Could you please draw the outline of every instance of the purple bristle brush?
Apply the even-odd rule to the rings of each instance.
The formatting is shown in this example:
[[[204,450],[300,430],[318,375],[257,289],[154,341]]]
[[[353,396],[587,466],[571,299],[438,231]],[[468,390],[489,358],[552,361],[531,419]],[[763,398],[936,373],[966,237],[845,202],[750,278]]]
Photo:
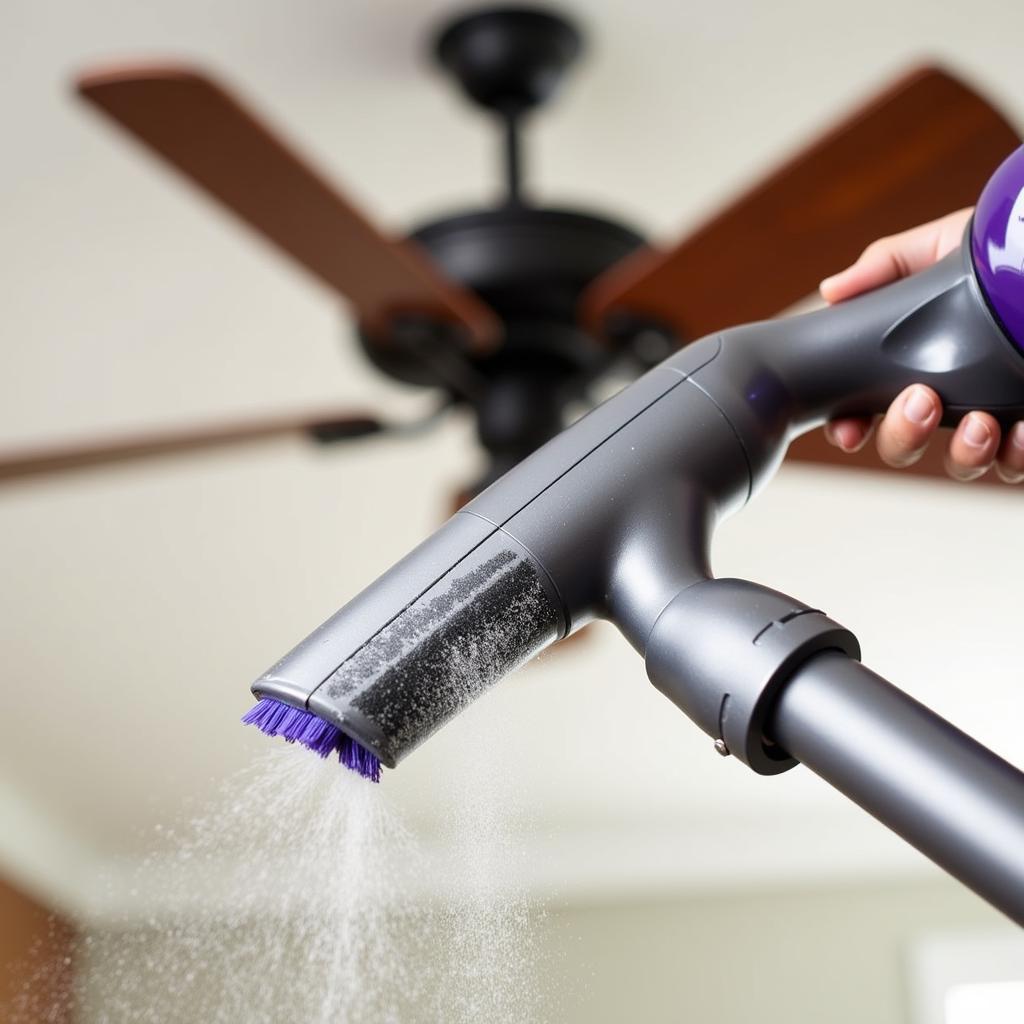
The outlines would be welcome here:
[[[281,736],[288,742],[298,742],[324,759],[336,750],[342,764],[375,783],[380,782],[381,766],[377,757],[336,727],[310,712],[295,708],[270,698],[262,698],[242,718],[243,723],[254,725],[268,736]]]

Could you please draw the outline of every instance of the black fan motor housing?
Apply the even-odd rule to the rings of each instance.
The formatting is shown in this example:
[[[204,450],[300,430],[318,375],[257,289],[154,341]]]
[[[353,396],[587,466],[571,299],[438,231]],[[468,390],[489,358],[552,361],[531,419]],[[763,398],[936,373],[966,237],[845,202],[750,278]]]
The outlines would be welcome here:
[[[428,223],[411,234],[411,239],[425,248],[444,274],[478,294],[503,319],[503,343],[493,352],[482,355],[467,353],[456,340],[428,324],[390,340],[360,338],[368,358],[383,372],[405,383],[448,390],[472,404],[478,417],[480,442],[506,469],[565,426],[564,408],[584,395],[588,386],[607,371],[631,341],[627,333],[597,339],[578,323],[580,294],[598,275],[645,244],[638,232],[590,213],[511,206],[465,213]],[[460,394],[451,377],[453,359],[469,366],[482,388],[476,395]]]
[[[578,325],[578,304],[582,291],[598,275],[644,244],[640,235],[626,227],[593,215],[567,211],[509,207],[461,214],[432,222],[414,231],[410,238],[424,248],[445,275],[479,295],[502,319],[507,334],[499,351],[475,360],[479,371],[486,373],[509,361],[538,357],[566,364],[566,368],[590,376],[590,371],[601,372],[612,347],[597,342]],[[413,355],[402,353],[400,346],[372,343],[366,346],[370,358],[392,376],[410,383],[436,387],[438,378]]]

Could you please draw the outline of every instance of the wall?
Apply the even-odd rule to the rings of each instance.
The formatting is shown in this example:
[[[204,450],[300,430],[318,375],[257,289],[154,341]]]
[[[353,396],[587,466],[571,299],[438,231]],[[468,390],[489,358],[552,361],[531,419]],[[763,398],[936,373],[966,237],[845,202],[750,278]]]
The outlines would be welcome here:
[[[600,1024],[633,1020],[654,1024],[713,1021],[717,1024],[747,1024],[754,1019],[795,1024],[910,1024],[911,1018],[908,965],[913,942],[932,930],[988,927],[1011,930],[1001,919],[967,892],[945,883],[862,885],[839,888],[737,892],[684,900],[573,908],[553,916],[546,937],[557,963],[559,948],[569,950],[563,957],[565,972],[572,977],[565,999],[567,1014],[552,1013],[552,1019]]]
[[[534,967],[526,984],[533,989],[540,1012],[529,1018],[509,988],[522,980],[504,976],[501,956],[489,976],[480,977],[478,951],[466,949],[463,963],[449,959],[452,950],[424,940],[421,929],[408,929],[399,944],[409,943],[399,957],[393,947],[377,952],[388,961],[386,977],[356,982],[346,1008],[359,1007],[352,1019],[387,1020],[384,1004],[413,976],[442,990],[401,1008],[400,1024],[463,1024],[525,1024],[526,1019],[578,1024],[683,1024],[713,1020],[716,1024],[747,1024],[754,1019],[792,1024],[911,1024],[908,960],[914,943],[927,934],[965,929],[1013,933],[1012,927],[970,894],[946,881],[891,883],[666,895],[659,899],[578,904],[535,913],[530,931],[518,937],[532,946]],[[118,1024],[136,1019],[140,1007],[160,1007],[161,1024],[235,1019],[227,1007],[239,993],[251,1008],[250,1020],[271,1020],[268,1002],[286,993],[297,1000],[303,992],[292,951],[282,946],[256,963],[238,954],[249,939],[229,932],[204,945],[222,962],[202,964],[202,982],[189,989],[165,959],[176,940],[167,932],[142,929],[95,942],[92,966],[97,972],[81,1024]],[[479,1007],[503,1004],[500,1018]],[[148,975],[132,965],[162,964]],[[500,926],[490,938],[499,948],[503,940]]]

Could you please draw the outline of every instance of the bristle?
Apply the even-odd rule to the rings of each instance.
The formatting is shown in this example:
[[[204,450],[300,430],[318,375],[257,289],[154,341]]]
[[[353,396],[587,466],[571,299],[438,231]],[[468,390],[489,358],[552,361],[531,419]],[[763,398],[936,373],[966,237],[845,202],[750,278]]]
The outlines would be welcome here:
[[[336,750],[342,764],[374,782],[380,782],[381,765],[377,757],[334,726],[310,712],[295,708],[270,698],[263,698],[242,717],[243,723],[255,725],[268,736],[280,736],[288,742],[298,742],[324,759]]]
[[[352,739],[342,734],[342,740],[339,751],[339,761],[352,770],[375,782],[380,782],[381,765],[377,757]]]

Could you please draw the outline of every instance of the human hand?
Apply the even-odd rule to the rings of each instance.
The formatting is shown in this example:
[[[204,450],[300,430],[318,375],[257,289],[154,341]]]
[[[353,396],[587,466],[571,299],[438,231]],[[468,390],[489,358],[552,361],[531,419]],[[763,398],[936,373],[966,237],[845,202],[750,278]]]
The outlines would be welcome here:
[[[851,267],[821,282],[821,296],[831,305],[926,268],[953,251],[960,242],[972,211],[966,208],[908,231],[873,242]],[[1024,423],[1018,422],[1002,438],[999,423],[987,412],[973,411],[963,418],[950,439],[946,455],[946,470],[951,477],[965,482],[982,476],[994,462],[999,476],[1008,483],[1024,481]],[[876,445],[883,462],[898,468],[911,465],[921,457],[939,424],[942,413],[941,401],[934,390],[920,383],[907,388],[895,399],[876,427]],[[855,452],[867,443],[875,425],[872,419],[845,418],[832,421],[824,427],[826,439],[846,452]]]

